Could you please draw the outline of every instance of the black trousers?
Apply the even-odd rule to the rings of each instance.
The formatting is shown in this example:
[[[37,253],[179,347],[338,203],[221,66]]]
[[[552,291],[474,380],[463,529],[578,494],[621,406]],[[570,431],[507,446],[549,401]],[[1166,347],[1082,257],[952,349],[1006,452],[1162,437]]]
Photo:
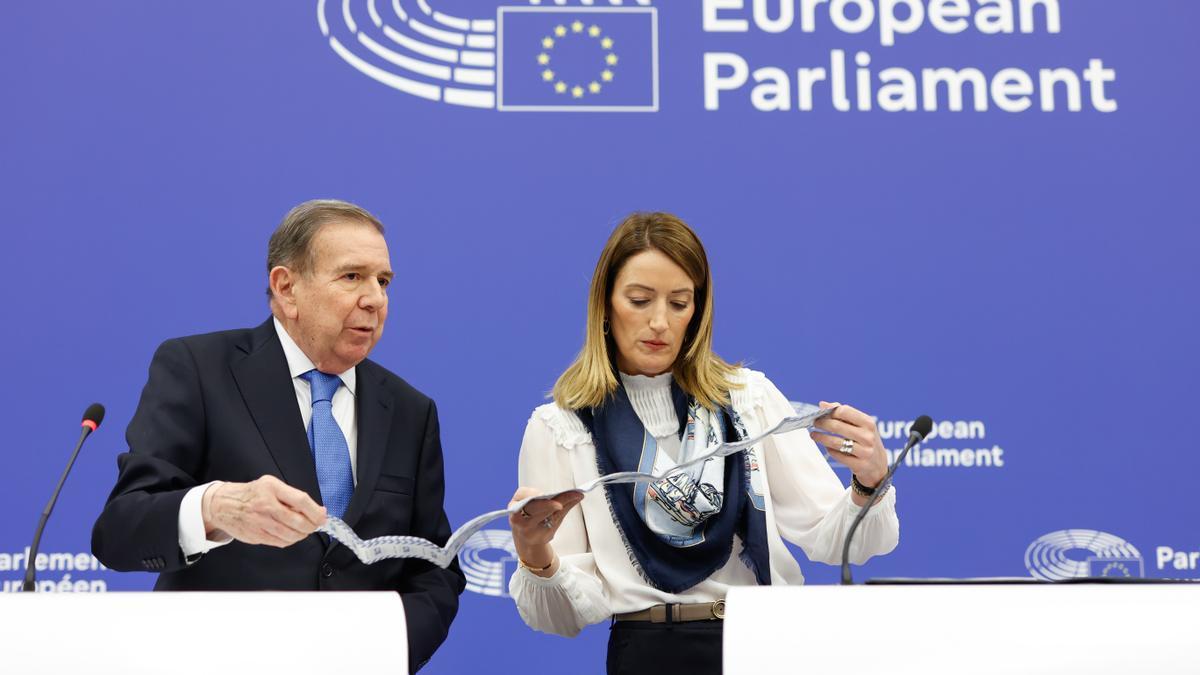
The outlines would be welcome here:
[[[607,654],[607,675],[630,675],[678,673],[693,675],[718,675],[722,674],[723,634],[723,621],[701,621],[672,624],[630,621],[616,621],[611,625]]]

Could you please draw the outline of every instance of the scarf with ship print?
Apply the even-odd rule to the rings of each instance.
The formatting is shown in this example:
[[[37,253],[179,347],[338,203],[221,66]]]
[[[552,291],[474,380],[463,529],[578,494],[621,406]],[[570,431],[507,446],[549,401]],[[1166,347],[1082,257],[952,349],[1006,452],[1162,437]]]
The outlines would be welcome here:
[[[635,568],[648,583],[664,592],[681,593],[705,580],[727,563],[736,535],[743,541],[739,559],[751,569],[759,585],[770,585],[764,497],[756,487],[763,480],[754,447],[724,458],[714,458],[688,469],[671,470],[729,438],[738,439],[747,437],[739,416],[730,407],[715,413],[686,396],[675,382],[671,382],[671,396],[680,425],[681,447],[677,461],[660,448],[636,413],[622,384],[602,407],[576,411],[594,440],[599,475],[632,470],[666,476],[652,483],[609,484],[604,487],[609,506]]]

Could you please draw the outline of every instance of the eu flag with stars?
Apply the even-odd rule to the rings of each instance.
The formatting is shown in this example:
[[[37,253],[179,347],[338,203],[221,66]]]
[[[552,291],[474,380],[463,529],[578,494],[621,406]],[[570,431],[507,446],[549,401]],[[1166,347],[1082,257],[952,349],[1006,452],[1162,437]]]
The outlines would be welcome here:
[[[556,111],[655,111],[658,105],[657,56],[657,13],[653,7],[501,7],[498,14],[499,109],[504,110]]]

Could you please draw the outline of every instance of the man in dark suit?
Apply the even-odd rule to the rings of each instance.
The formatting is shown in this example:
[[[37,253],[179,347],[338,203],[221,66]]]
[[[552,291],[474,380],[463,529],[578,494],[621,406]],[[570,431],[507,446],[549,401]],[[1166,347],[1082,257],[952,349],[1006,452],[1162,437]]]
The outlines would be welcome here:
[[[445,639],[465,583],[457,564],[445,570],[418,560],[390,560],[363,566],[349,550],[315,530],[329,514],[343,518],[362,538],[411,534],[443,545],[451,532],[444,510],[443,465],[435,403],[397,376],[366,358],[384,330],[392,270],[381,223],[364,210],[344,202],[319,200],[293,208],[271,238],[268,254],[271,318],[258,327],[168,340],[156,352],[139,405],[126,433],[130,451],[119,455],[117,483],[93,529],[92,551],[105,565],[118,571],[158,571],[157,590],[394,590],[401,593],[407,620],[410,671],[421,667]]]

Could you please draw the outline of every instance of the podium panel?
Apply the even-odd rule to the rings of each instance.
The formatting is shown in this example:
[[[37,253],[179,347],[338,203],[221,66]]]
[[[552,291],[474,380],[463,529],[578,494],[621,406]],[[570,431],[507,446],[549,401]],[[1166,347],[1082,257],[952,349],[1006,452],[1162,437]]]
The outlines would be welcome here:
[[[10,672],[48,675],[66,673],[208,675],[221,672],[330,675],[343,672],[407,673],[406,623],[401,597],[395,592],[219,592],[143,593],[78,594],[20,593],[0,595],[0,635],[4,636],[5,663],[15,668]]]
[[[731,589],[727,599],[724,652],[725,675],[868,672],[876,669],[889,675],[1086,673],[1090,675],[1144,673],[1200,674],[1195,614],[1200,604],[1200,584],[1108,585],[1009,585],[742,587]]]

